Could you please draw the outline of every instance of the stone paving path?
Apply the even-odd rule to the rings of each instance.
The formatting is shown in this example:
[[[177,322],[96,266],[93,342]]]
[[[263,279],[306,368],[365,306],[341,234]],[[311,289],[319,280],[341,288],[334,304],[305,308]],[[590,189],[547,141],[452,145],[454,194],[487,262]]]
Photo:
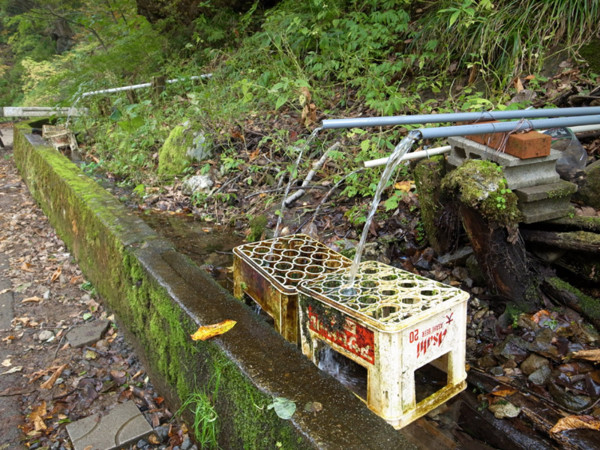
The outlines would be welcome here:
[[[109,315],[61,241],[31,197],[17,172],[12,159],[12,130],[0,125],[0,240],[0,450],[29,448],[70,449],[106,449],[124,445],[129,449],[169,448],[176,446],[183,450],[196,448],[189,439],[185,425],[174,419],[152,386],[143,367]]]

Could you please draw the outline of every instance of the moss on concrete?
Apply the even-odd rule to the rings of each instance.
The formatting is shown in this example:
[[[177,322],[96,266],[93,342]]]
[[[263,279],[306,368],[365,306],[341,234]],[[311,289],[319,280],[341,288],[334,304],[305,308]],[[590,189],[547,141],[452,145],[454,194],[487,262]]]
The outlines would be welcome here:
[[[278,442],[286,448],[300,448],[308,446],[305,440],[300,441],[290,422],[281,420],[265,408],[262,412],[253,405],[267,405],[271,397],[259,391],[228,359],[221,349],[211,343],[193,341],[188,337],[198,326],[174,301],[165,288],[157,283],[140,262],[140,252],[148,251],[148,242],[160,240],[150,229],[127,215],[118,202],[86,176],[66,158],[52,148],[40,146],[35,149],[22,133],[16,133],[15,160],[33,195],[40,204],[54,227],[78,260],[85,274],[94,284],[110,308],[118,313],[118,319],[122,329],[134,339],[137,347],[143,349],[151,374],[160,379],[158,385],[168,389],[170,400],[177,405],[191,393],[202,390],[215,372],[221,372],[222,386],[216,405],[220,417],[225,418],[221,428],[223,442],[236,442],[238,448],[275,448]],[[137,228],[138,233],[133,237],[131,228]],[[152,258],[161,258],[158,252]]]
[[[518,200],[517,196],[509,189],[501,167],[491,161],[477,160],[469,160],[446,176],[441,184],[444,189],[455,192],[459,195],[461,202],[477,210],[487,219],[508,227],[515,227],[521,218],[521,214],[517,206]]]

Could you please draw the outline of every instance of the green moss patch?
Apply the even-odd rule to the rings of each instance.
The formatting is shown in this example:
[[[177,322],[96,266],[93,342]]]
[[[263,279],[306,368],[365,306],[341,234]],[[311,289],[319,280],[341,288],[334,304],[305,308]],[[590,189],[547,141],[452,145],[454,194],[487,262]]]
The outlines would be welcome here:
[[[491,161],[475,160],[469,160],[446,176],[442,183],[442,188],[456,193],[459,197],[461,202],[477,210],[486,218],[491,221],[496,222],[507,227],[515,226],[521,218],[521,214],[517,207],[518,197],[509,189],[501,167]]]
[[[159,158],[158,171],[159,175],[167,177],[173,177],[180,174],[188,165],[188,160],[186,156],[186,150],[191,142],[191,136],[186,135],[186,129],[182,126],[176,126],[171,132],[161,148],[159,152]]]

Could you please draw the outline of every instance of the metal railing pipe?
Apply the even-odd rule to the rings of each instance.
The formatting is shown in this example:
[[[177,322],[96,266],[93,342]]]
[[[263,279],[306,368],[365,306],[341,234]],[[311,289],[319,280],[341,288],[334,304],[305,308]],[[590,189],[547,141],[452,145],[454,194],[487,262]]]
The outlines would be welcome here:
[[[596,124],[600,124],[600,114],[593,115],[531,120],[523,120],[508,122],[503,122],[465,125],[430,128],[421,128],[417,130],[419,134],[419,139],[432,139],[456,136],[475,135],[493,133],[527,131],[537,129],[546,129],[562,127],[567,127]]]
[[[150,82],[120,87],[99,90],[86,92],[81,94],[79,98],[83,98],[89,96],[100,94],[121,92],[126,91],[130,91],[145,88],[151,87],[152,83]],[[166,80],[166,84],[171,84],[184,81],[191,80],[195,80],[208,78],[212,77],[212,74],[204,74],[199,76],[192,76],[184,78],[179,78]]]
[[[600,107],[573,107],[569,108],[537,109],[504,111],[452,113],[414,115],[379,117],[351,118],[343,119],[329,119],[322,122],[322,129],[347,128],[355,128],[380,126],[404,125],[448,122],[471,121],[494,120],[527,119],[531,118],[581,116],[587,115],[600,114]]]

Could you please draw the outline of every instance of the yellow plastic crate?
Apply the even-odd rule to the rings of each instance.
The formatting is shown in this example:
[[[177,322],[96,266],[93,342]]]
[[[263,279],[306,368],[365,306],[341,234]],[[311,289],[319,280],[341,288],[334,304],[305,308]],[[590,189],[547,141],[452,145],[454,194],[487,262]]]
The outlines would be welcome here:
[[[333,273],[350,267],[352,261],[306,235],[291,235],[247,244],[233,248],[234,258],[234,295],[241,299],[244,293],[251,297],[274,320],[276,329],[288,341],[298,344],[300,335],[298,329],[298,284],[305,280],[311,280],[328,273]]]

